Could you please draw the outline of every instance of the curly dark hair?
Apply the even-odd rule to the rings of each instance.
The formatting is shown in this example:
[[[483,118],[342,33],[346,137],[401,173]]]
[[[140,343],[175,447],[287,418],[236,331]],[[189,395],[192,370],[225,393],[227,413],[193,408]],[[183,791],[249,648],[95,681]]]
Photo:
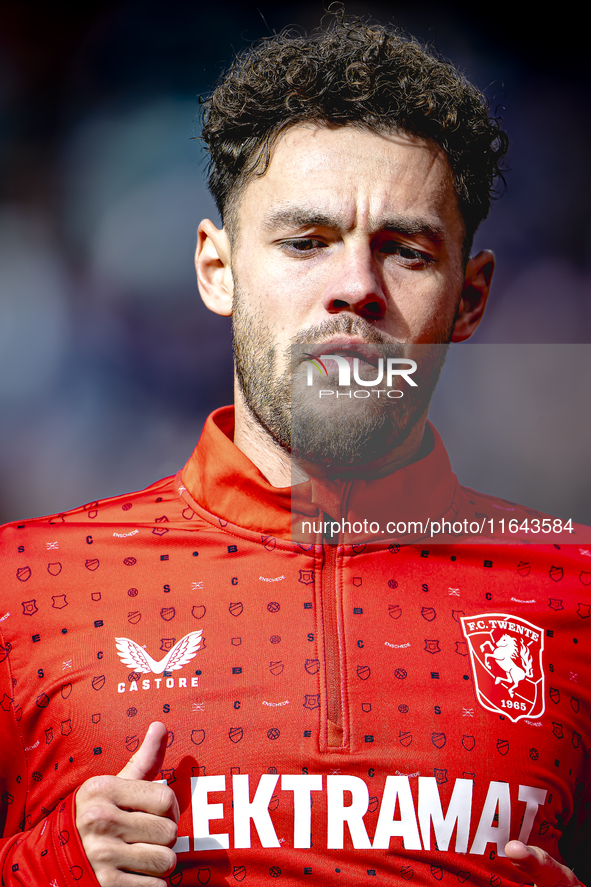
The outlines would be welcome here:
[[[458,203],[466,227],[465,252],[468,256],[475,230],[488,213],[497,177],[503,179],[501,165],[509,142],[497,119],[489,116],[487,98],[452,65],[400,30],[345,17],[341,10],[330,14],[329,25],[305,36],[287,30],[259,41],[240,54],[209,98],[204,100],[202,138],[210,154],[208,184],[224,223],[232,229],[232,213],[241,191],[253,175],[266,172],[274,143],[282,131],[307,121],[327,125],[356,125],[375,132],[405,132],[434,142],[446,152],[454,177]]]

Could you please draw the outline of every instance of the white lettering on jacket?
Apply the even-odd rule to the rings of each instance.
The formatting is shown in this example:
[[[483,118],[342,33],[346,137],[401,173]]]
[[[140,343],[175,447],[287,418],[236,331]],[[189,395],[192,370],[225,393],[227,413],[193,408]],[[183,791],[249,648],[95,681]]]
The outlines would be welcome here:
[[[193,847],[195,851],[230,849],[230,837],[227,832],[211,833],[211,820],[224,820],[224,808],[233,810],[234,848],[250,848],[252,827],[256,829],[262,848],[276,848],[280,845],[268,807],[280,779],[281,791],[293,793],[294,824],[293,843],[294,848],[309,849],[315,828],[320,824],[313,820],[312,792],[326,791],[326,849],[344,849],[346,826],[354,849],[389,849],[392,839],[400,839],[405,850],[430,850],[434,841],[439,850],[483,856],[489,844],[494,845],[497,856],[504,856],[504,847],[519,825],[518,840],[527,843],[539,808],[545,803],[547,790],[519,784],[517,798],[507,782],[491,781],[481,810],[474,809],[473,780],[457,777],[445,814],[435,777],[419,777],[414,789],[419,801],[415,804],[410,777],[405,775],[387,775],[372,844],[363,821],[369,807],[369,791],[365,780],[353,775],[291,775],[265,774],[261,776],[251,801],[249,775],[241,774],[232,776],[232,798],[228,797],[225,775],[191,777],[193,832]],[[180,836],[174,849],[177,853],[190,851],[189,836]],[[224,801],[210,804],[209,792],[227,793]]]

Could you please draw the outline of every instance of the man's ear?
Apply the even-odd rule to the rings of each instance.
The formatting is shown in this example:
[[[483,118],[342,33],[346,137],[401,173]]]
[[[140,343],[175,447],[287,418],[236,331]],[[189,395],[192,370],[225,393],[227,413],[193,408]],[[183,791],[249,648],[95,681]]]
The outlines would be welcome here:
[[[451,341],[460,342],[469,338],[480,323],[486,306],[495,264],[494,254],[489,250],[484,250],[468,260],[466,267],[463,289]]]
[[[218,229],[210,220],[206,219],[199,224],[195,261],[198,285],[202,299],[208,309],[222,316],[230,316],[232,312],[234,287],[230,260],[231,250],[229,238],[224,228]]]

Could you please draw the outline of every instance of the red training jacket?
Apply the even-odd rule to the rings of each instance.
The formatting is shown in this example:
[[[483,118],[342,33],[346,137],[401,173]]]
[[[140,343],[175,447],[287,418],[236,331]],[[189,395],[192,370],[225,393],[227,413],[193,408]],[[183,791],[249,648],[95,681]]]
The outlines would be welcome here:
[[[591,548],[576,531],[568,544],[529,543],[525,531],[501,545],[496,538],[460,536],[443,544],[419,533],[395,540],[326,545],[291,542],[291,490],[273,488],[232,442],[233,413],[227,407],[211,415],[186,469],[139,492],[94,503],[63,514],[7,525],[1,533],[4,574],[0,613],[0,811],[5,819],[0,858],[3,885],[97,885],[74,824],[74,792],[91,775],[119,772],[140,743],[151,720],[165,720],[170,738],[161,777],[175,790],[182,811],[172,885],[399,885],[470,884],[491,887],[519,884],[521,876],[502,855],[507,839],[520,837],[561,858],[558,842],[564,832],[583,842],[588,834],[591,674],[589,652]],[[350,502],[379,491],[397,509],[406,502],[416,516],[491,521],[531,519],[533,512],[459,486],[442,444],[436,433],[432,453],[374,484],[348,484]],[[314,493],[301,513],[310,518],[331,514],[345,493],[336,485],[322,498]]]

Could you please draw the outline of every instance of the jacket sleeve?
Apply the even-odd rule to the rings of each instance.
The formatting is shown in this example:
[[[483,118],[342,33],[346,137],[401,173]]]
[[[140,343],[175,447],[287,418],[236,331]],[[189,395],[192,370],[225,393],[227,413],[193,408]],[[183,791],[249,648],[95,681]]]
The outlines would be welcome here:
[[[10,646],[0,632],[0,834],[0,883],[2,887],[44,885],[51,887],[99,887],[99,883],[87,858],[76,827],[75,806],[75,791],[70,792],[55,802],[56,798],[48,800],[47,807],[53,807],[39,822],[33,823],[27,809],[28,795],[26,778],[22,780],[15,774],[27,773],[29,769],[20,728],[22,712],[13,696],[12,679],[9,663]]]
[[[5,836],[0,842],[0,862],[1,884],[10,887],[18,885],[25,887],[46,884],[50,887],[100,887],[85,853],[75,823],[75,791],[67,797],[46,817],[31,829],[10,837]]]

